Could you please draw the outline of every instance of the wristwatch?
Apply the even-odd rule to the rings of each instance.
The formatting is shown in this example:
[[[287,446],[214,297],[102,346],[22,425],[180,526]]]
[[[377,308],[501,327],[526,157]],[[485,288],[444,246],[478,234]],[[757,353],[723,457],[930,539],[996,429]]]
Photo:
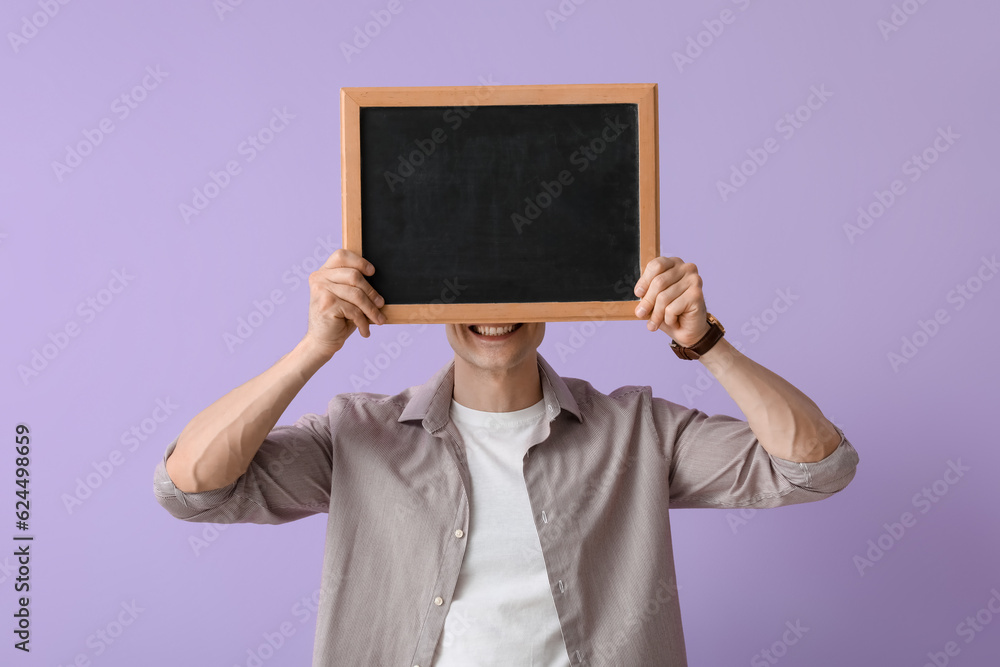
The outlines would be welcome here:
[[[689,347],[684,347],[672,340],[671,344],[671,348],[679,358],[687,360],[696,360],[706,353],[723,337],[725,330],[721,324],[712,314],[708,313],[707,318],[710,327],[707,333],[693,345]]]

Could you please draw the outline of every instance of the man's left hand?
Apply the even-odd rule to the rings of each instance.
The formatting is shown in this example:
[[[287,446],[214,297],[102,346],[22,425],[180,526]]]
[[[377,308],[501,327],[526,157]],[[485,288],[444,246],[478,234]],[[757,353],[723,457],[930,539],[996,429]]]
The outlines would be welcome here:
[[[689,347],[695,344],[708,332],[707,311],[702,290],[702,279],[695,264],[685,262],[677,257],[666,258],[661,256],[650,261],[634,287],[634,294],[641,299],[636,309],[636,317],[648,319],[647,327],[650,331],[661,330],[682,346]]]

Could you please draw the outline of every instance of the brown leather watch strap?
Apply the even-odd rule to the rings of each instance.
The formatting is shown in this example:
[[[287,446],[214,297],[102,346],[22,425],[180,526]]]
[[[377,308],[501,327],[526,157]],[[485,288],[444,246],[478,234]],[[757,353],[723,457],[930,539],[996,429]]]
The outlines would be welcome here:
[[[709,324],[709,330],[702,338],[693,345],[689,347],[680,346],[677,342],[672,340],[671,344],[671,348],[679,358],[687,360],[696,360],[709,351],[717,342],[723,338],[725,330],[719,321],[712,315],[709,312],[706,317]]]

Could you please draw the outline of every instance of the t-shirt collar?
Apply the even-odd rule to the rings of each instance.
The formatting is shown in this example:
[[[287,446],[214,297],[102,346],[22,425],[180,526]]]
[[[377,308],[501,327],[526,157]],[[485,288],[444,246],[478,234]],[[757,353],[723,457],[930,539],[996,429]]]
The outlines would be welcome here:
[[[422,420],[424,428],[432,433],[444,427],[450,418],[449,414],[454,386],[454,357],[446,365],[439,370],[425,383],[416,387],[397,421],[401,422],[417,419]],[[548,419],[554,419],[564,408],[582,422],[582,417],[577,403],[565,381],[556,373],[540,353],[536,352],[538,364],[541,371],[543,398]]]

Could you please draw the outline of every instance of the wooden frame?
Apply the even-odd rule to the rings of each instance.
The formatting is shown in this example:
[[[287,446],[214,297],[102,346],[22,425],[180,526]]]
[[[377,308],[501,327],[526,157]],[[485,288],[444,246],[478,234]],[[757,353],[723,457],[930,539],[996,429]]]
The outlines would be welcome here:
[[[343,247],[362,255],[361,109],[365,107],[406,107],[603,104],[636,104],[638,109],[639,201],[639,272],[659,254],[658,121],[656,84],[573,84],[569,85],[539,85],[427,87],[374,87],[341,89],[341,131]],[[583,301],[567,302],[387,304],[381,309],[390,323],[432,322],[437,323],[509,323],[539,321],[620,320],[635,318],[637,299],[628,301]]]

